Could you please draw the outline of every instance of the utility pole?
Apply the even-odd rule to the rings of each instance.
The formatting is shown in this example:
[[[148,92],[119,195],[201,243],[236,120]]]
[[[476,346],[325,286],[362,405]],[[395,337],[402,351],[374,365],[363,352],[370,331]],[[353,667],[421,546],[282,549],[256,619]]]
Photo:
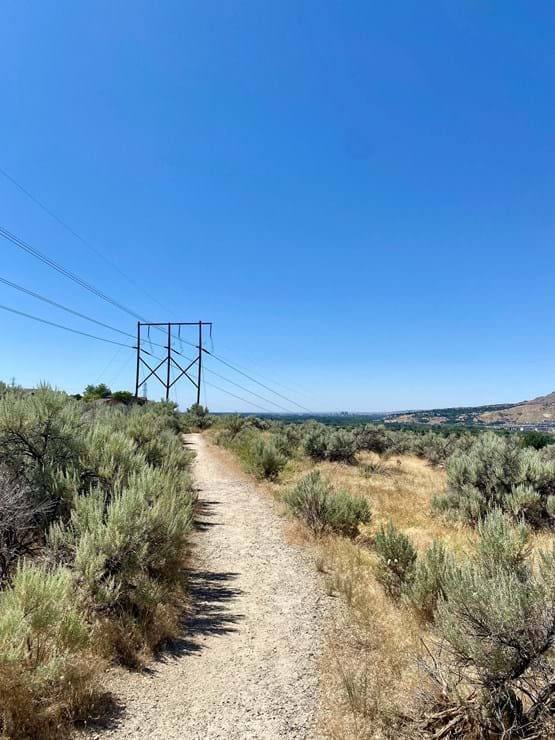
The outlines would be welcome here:
[[[200,405],[201,393],[201,384],[202,362],[202,354],[203,350],[202,343],[202,328],[203,324],[201,320],[198,323],[198,365],[197,388],[197,405]]]
[[[167,371],[166,394],[166,401],[168,401],[169,397],[171,373],[170,374],[171,366],[171,325],[172,324],[168,323],[167,328]]]
[[[209,326],[211,336],[212,328],[212,322],[142,322],[137,323],[137,353],[135,387],[135,398],[139,399],[139,392],[141,388],[146,389],[147,381],[152,377],[159,381],[165,391],[165,399],[169,400],[170,390],[182,377],[186,377],[197,390],[196,396],[197,404],[200,404],[203,363],[202,355],[209,351],[203,348],[203,327]],[[182,327],[198,326],[198,345],[194,345],[198,351],[195,358],[189,358],[175,348],[172,344],[172,332],[175,327],[180,331]],[[162,331],[167,330],[167,340],[165,356],[161,359],[145,349],[141,341],[143,327],[147,327],[148,332],[152,326]],[[196,379],[190,372],[197,366]],[[178,372],[172,381],[172,368]],[[146,374],[141,379],[141,372],[144,368]],[[182,357],[189,363],[185,367]]]

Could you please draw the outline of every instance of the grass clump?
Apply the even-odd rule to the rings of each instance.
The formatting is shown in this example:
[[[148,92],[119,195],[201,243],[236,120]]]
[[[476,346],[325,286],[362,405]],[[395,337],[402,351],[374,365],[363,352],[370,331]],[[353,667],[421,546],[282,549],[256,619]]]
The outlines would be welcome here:
[[[328,532],[339,534],[348,537],[356,537],[360,524],[367,523],[371,520],[371,511],[368,502],[362,497],[351,496],[343,492],[335,490],[331,483],[322,477],[319,471],[313,471],[306,476],[292,489],[284,494],[283,499],[286,505],[294,515],[302,520],[317,537]]]

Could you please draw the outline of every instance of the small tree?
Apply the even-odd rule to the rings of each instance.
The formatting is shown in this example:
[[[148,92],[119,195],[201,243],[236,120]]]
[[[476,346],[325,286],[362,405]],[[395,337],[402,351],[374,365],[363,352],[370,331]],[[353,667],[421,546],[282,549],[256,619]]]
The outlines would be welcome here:
[[[193,429],[204,430],[210,427],[214,423],[207,407],[204,407],[200,404],[193,404],[186,412],[184,421],[186,426]]]
[[[109,397],[111,394],[111,390],[106,384],[102,383],[97,385],[90,384],[86,386],[83,394],[83,398],[85,401],[89,401],[101,399]]]
[[[116,391],[112,393],[112,398],[120,403],[126,405],[130,405],[134,400],[134,395],[130,391],[124,390],[119,390],[121,391]]]

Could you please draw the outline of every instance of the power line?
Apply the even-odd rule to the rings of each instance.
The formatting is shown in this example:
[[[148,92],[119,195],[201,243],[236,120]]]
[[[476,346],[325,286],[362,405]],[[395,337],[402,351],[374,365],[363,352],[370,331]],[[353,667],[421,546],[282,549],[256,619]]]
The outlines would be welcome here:
[[[22,185],[11,175],[4,169],[0,166],[0,173],[60,225],[81,242],[87,248],[102,259],[113,268],[131,284],[145,294],[151,300],[161,307],[165,311],[169,310],[153,296],[143,287],[137,283],[116,264],[107,257],[88,240],[80,234]]]
[[[78,285],[105,301],[141,321],[146,320],[135,312],[109,296],[79,276],[64,267],[4,228],[0,226],[0,236],[6,239],[16,246],[74,282]],[[256,384],[300,409],[311,414],[309,409],[275,390],[238,368],[220,356],[201,348],[200,350]],[[282,410],[287,411],[284,407],[263,397],[224,377],[220,376],[225,380],[258,397]],[[186,340],[180,340],[185,343],[196,348],[197,346]],[[42,300],[51,301],[40,296]],[[63,306],[65,310],[74,311]],[[126,336],[133,336],[125,332]],[[100,323],[94,320],[95,323]]]
[[[272,413],[271,411],[253,402],[224,389],[212,383],[205,381],[206,385],[216,389],[226,394],[244,402],[261,410],[268,413]]]
[[[205,371],[210,373],[230,384],[268,403],[285,412],[289,412],[290,410],[280,404],[275,402],[228,378],[219,373],[211,368],[205,366]],[[190,362],[194,362],[193,358],[191,358],[180,352],[172,348],[172,351],[181,356],[186,360]],[[211,353],[207,353],[212,357]]]
[[[213,383],[204,380],[203,382],[207,385],[224,393],[230,396],[242,401],[263,411],[267,413],[272,413],[272,411],[259,405],[252,401],[243,397],[237,395]],[[154,355],[152,355],[153,358],[161,362],[163,361],[163,359]],[[247,389],[247,392],[251,393],[252,392]]]
[[[221,357],[212,353],[209,353],[213,358],[240,374],[274,394],[303,410],[306,412],[311,413],[309,409],[280,393],[272,389],[236,367]]]
[[[294,394],[302,396],[309,399],[316,400],[311,394],[306,393],[306,391],[302,390],[297,387],[293,387],[266,375],[259,371],[257,364],[249,358],[247,362],[234,362],[235,366],[243,370],[251,372],[259,378],[265,380],[270,383]],[[212,345],[211,352],[214,355],[214,348]]]
[[[38,317],[1,304],[0,305],[0,309],[28,318],[38,322],[58,328],[93,339],[116,345],[133,349],[133,347],[129,345],[109,339],[90,334],[85,332]]]
[[[123,348],[119,347],[121,348],[116,349],[113,355],[102,371],[100,372],[95,381],[95,385],[99,383],[100,381],[104,379],[105,375],[116,359],[120,354]]]
[[[145,294],[148,298],[166,311],[169,309],[133,279],[124,271],[70,225],[11,175],[4,168],[0,167],[0,173],[26,196],[87,248],[102,259],[127,280],[131,284]],[[80,284],[88,290],[92,290],[97,295],[129,313],[140,320],[144,319],[122,305],[107,296],[89,284],[85,285],[77,276],[62,268],[64,274],[72,279],[78,279]],[[267,386],[259,383],[262,387],[292,403],[299,408],[309,412],[310,410],[280,394]],[[44,261],[44,256],[21,241],[18,247],[31,249],[34,256]],[[273,379],[266,378],[269,382],[296,393],[298,392]],[[52,260],[48,262],[52,268],[60,270],[60,265],[55,266]],[[229,367],[237,372],[242,372],[228,363]],[[254,382],[258,382],[244,372],[243,374]],[[8,239],[7,232],[2,236]],[[194,347],[190,342],[184,342]],[[212,350],[211,354],[215,356]]]
[[[10,281],[4,278],[0,277],[0,282],[19,291],[24,293],[76,316],[120,334],[134,339],[134,335],[95,319],[82,313],[61,304],[42,295]]]
[[[283,411],[288,412],[289,410],[281,405],[249,389],[244,386],[233,381],[210,368],[205,367],[206,371],[211,373],[216,376],[246,392],[278,408]]]
[[[9,241],[24,251],[50,267],[88,291],[105,301],[134,317],[140,320],[145,320],[133,311],[101,291],[82,278],[68,270],[7,230],[0,226],[0,236]]]

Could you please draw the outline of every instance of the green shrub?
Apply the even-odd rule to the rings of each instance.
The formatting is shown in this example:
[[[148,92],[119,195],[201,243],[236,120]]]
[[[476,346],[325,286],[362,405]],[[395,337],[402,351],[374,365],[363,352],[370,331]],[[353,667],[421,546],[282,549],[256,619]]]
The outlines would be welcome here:
[[[337,491],[329,498],[327,518],[329,528],[335,533],[352,538],[358,534],[359,524],[368,524],[371,519],[371,510],[368,502],[363,496],[353,496],[341,491]]]
[[[274,480],[285,466],[286,462],[286,458],[280,453],[277,450],[273,443],[265,440],[261,438],[257,438],[251,447],[249,453],[249,463],[250,467],[257,477]]]
[[[374,539],[374,545],[378,558],[376,577],[390,597],[397,599],[409,588],[413,579],[417,555],[412,543],[406,535],[398,531],[390,521],[386,527],[381,526]]]
[[[118,486],[124,485],[131,476],[139,472],[146,464],[146,459],[138,450],[132,438],[124,431],[117,431],[108,423],[104,420],[100,420],[90,427],[85,436],[85,450],[81,459],[84,467],[88,472],[87,476],[89,481],[98,483],[104,490],[109,491]]]
[[[547,452],[551,447],[539,452],[531,448],[521,449],[513,438],[505,438],[492,433],[486,433],[477,437],[467,451],[459,452],[451,457],[447,465],[449,489],[447,493],[435,499],[434,508],[441,513],[451,513],[475,525],[495,508],[513,515],[517,519],[523,518],[536,527],[552,523],[552,515],[548,506],[549,497],[555,495],[555,462]]]
[[[378,454],[382,454],[388,450],[391,444],[391,435],[383,425],[378,425],[368,424],[355,431],[357,449],[374,452]]]
[[[322,427],[318,427],[309,430],[306,434],[303,440],[303,449],[306,455],[311,459],[315,461],[320,461],[326,459],[327,455],[327,431]]]
[[[91,691],[96,665],[93,661],[86,659],[86,651],[90,643],[89,629],[78,612],[72,576],[68,569],[60,568],[50,571],[43,567],[23,563],[17,570],[11,585],[0,594],[0,734],[10,737],[37,737],[43,733],[59,737],[58,727],[69,717],[72,710],[81,705]]]
[[[49,538],[51,550],[55,558],[72,564],[86,590],[91,607],[98,613],[111,614],[120,619],[125,628],[134,622],[142,637],[149,643],[159,605],[171,604],[175,588],[180,584],[188,534],[191,528],[194,499],[187,475],[180,480],[164,471],[146,469],[140,473],[131,476],[126,486],[112,493],[110,500],[101,490],[76,498],[70,521],[67,525],[57,524],[52,527]]]
[[[125,390],[122,390],[113,392],[111,397],[116,401],[125,405],[130,405],[134,402],[135,398],[133,394],[129,391]]]
[[[480,538],[476,546],[475,562],[477,568],[486,575],[494,578],[498,571],[503,570],[514,574],[523,581],[528,579],[530,575],[530,568],[528,562],[530,551],[529,541],[530,533],[529,527],[522,522],[514,526],[510,518],[499,510],[495,510],[490,513],[478,524],[477,529]]]
[[[102,383],[97,385],[91,384],[87,385],[82,396],[85,401],[97,400],[107,398],[111,395],[112,391],[106,384]]]
[[[208,408],[198,404],[193,404],[186,412],[183,419],[183,423],[184,427],[191,431],[200,430],[200,431],[205,430],[211,427],[213,423],[213,419],[209,412]]]
[[[330,430],[322,425],[318,425],[308,430],[303,439],[303,448],[306,455],[315,461],[326,460],[334,462],[339,462],[354,463],[357,448],[355,436],[352,432],[344,429]]]
[[[540,554],[540,567],[535,572],[530,561],[529,528],[521,523],[514,527],[509,516],[496,509],[477,525],[480,536],[475,555],[463,564],[448,569],[435,614],[437,631],[443,642],[429,673],[440,682],[442,696],[436,696],[437,714],[428,703],[427,712],[437,720],[433,730],[439,736],[447,736],[447,731],[470,734],[474,737],[551,737],[554,729],[552,711],[555,688],[549,654],[555,642],[555,548]]]
[[[332,462],[337,462],[354,463],[356,452],[356,442],[353,433],[344,429],[338,429],[328,435],[326,443],[326,459]]]
[[[34,503],[38,505],[50,504],[43,509],[45,519],[50,520],[63,513],[68,492],[68,480],[81,472],[80,459],[84,450],[82,423],[79,404],[60,393],[43,386],[34,395],[22,396],[14,392],[7,393],[0,401],[0,463],[13,479],[26,486]]]
[[[273,434],[271,440],[278,452],[283,456],[290,459],[296,452],[298,444],[298,440],[295,435],[295,434],[290,431],[291,427],[285,427],[283,430]]]
[[[188,470],[192,454],[184,451],[177,435],[180,425],[175,405],[166,403],[114,408],[80,403],[45,386],[32,395],[13,388],[0,395],[0,590],[0,640],[0,736],[37,736],[46,727],[53,737],[61,736],[60,724],[90,697],[88,678],[96,659],[87,653],[89,629],[95,633],[92,653],[114,654],[129,660],[146,647],[154,647],[177,629],[183,592],[183,567],[195,499]],[[27,554],[52,567],[25,565],[22,559]]]
[[[530,431],[519,434],[519,440],[522,447],[531,447],[537,450],[542,449],[555,443],[555,434],[536,431]]]
[[[422,621],[429,623],[433,622],[436,608],[439,600],[445,598],[448,579],[451,577],[454,567],[454,560],[451,554],[447,552],[445,548],[441,542],[434,541],[422,557],[416,561],[413,576],[409,578],[409,584],[405,599],[417,613]],[[404,582],[408,579],[402,578],[396,591],[402,591]]]
[[[368,502],[361,497],[353,497],[335,490],[331,483],[322,477],[319,471],[315,470],[308,474],[292,489],[284,494],[283,500],[292,513],[303,521],[315,535],[319,536],[327,532],[332,532],[350,537],[356,536],[360,524],[369,522],[371,518],[371,512]]]
[[[545,659],[555,640],[555,619],[552,597],[539,580],[529,577],[525,580],[511,569],[498,568],[493,576],[472,563],[457,569],[449,580],[445,599],[440,600],[436,613],[437,630],[448,646],[449,663],[442,668],[448,677],[448,694],[463,716],[471,715],[475,737],[547,737],[545,721],[550,721],[550,706],[555,688]],[[550,559],[548,570],[552,569],[554,562]],[[474,687],[472,693],[468,695],[468,686]]]

